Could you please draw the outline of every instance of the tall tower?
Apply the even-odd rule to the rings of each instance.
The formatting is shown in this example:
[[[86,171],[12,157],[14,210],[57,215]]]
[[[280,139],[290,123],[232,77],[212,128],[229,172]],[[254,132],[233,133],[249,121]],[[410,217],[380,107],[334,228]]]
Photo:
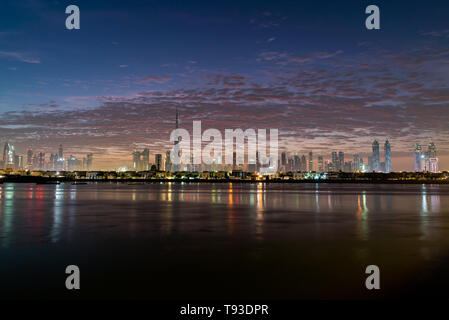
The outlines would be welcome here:
[[[63,148],[62,144],[59,145],[58,156],[61,161],[63,158]]]
[[[372,145],[372,152],[373,162],[373,166],[372,170],[375,171],[379,171],[380,169],[380,157],[379,144],[377,140],[374,140],[373,144]]]
[[[386,173],[390,173],[391,171],[391,148],[390,144],[388,140],[387,139],[384,145],[385,159],[385,171]]]
[[[359,154],[355,154],[354,156],[353,154],[353,171],[359,171],[361,170],[360,165],[360,158]]]
[[[281,171],[287,171],[287,167],[286,169],[287,163],[287,156],[285,151],[284,150],[281,154]]]
[[[141,154],[141,170],[142,170],[146,171],[150,169],[149,162],[150,156],[150,152],[148,148],[145,148]]]
[[[169,149],[167,152],[166,150],[165,163],[165,171],[171,171],[172,166],[171,163],[171,155],[170,157],[171,152]]]
[[[33,152],[31,147],[29,147],[27,151],[27,167],[30,169],[32,166],[32,162]]]
[[[155,154],[155,163],[156,169],[157,171],[161,171],[162,169],[162,154]]]
[[[323,160],[323,156],[318,156],[318,172],[322,173],[323,172],[324,172]]]
[[[313,171],[313,152],[309,152],[309,171]]]
[[[338,166],[337,170],[340,171],[344,171],[345,164],[344,153],[345,152],[340,151],[338,154]]]
[[[422,164],[422,148],[420,144],[418,143],[415,144],[414,159],[414,170],[415,172],[419,172],[423,171]]]
[[[436,153],[436,148],[434,143],[432,142],[430,142],[428,148],[428,171],[432,172],[433,173],[437,173],[439,172],[438,159]]]
[[[88,153],[87,156],[86,164],[86,168],[88,171],[92,170],[93,156],[93,154],[92,153]]]
[[[173,148],[174,154],[176,154],[179,160],[182,160],[178,157],[180,156],[179,143],[179,136],[174,142],[174,150]],[[176,120],[175,129],[178,129],[179,127],[179,115],[177,107],[176,110]],[[180,164],[173,164],[173,167],[174,171],[180,171]]]
[[[338,163],[337,152],[333,151],[335,152],[332,152],[332,171],[338,171]]]
[[[436,158],[436,148],[434,143],[432,142],[430,142],[428,146],[429,158]]]

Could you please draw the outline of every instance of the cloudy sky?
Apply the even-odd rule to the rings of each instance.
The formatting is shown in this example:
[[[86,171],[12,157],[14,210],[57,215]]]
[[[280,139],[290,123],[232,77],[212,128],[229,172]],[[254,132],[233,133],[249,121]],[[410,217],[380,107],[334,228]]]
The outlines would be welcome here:
[[[390,140],[393,152],[393,170],[413,169],[413,146],[416,141],[426,145],[433,140],[437,147],[441,169],[449,170],[449,3],[445,1],[271,1],[103,1],[3,0],[0,13],[0,143],[11,142],[22,155],[30,145],[36,151],[55,152],[61,142],[67,153],[81,156],[88,152],[94,152],[97,167],[112,168],[130,164],[132,149],[149,147],[153,154],[168,149],[170,131],[174,127],[175,109],[179,109],[182,127],[191,130],[193,120],[201,120],[204,128],[278,128],[280,133],[280,147],[290,152],[322,154],[327,159],[332,151],[345,151],[348,159],[354,152],[365,156],[370,152],[372,140]],[[381,30],[365,29],[365,7],[373,2],[381,8]],[[81,9],[81,30],[65,29],[65,8],[72,3]]]

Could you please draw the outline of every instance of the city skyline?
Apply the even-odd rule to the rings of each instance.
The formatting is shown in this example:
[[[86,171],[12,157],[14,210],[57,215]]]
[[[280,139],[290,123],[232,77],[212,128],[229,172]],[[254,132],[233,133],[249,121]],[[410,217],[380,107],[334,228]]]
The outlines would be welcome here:
[[[217,3],[161,4],[156,9],[146,2],[132,7],[119,3],[78,1],[82,17],[81,30],[66,30],[64,25],[66,1],[52,2],[34,0],[23,3],[5,1],[1,14],[0,45],[0,142],[14,145],[18,153],[24,155],[29,147],[50,154],[61,144],[77,158],[92,152],[97,166],[108,169],[131,165],[130,152],[147,148],[152,152],[164,155],[170,147],[169,135],[175,124],[174,115],[177,109],[180,115],[180,127],[190,128],[193,121],[202,120],[204,129],[278,128],[280,151],[329,157],[334,150],[366,158],[371,152],[373,140],[384,141],[388,139],[392,145],[392,170],[414,171],[414,144],[437,144],[440,171],[449,169],[449,116],[446,111],[449,100],[449,73],[446,20],[437,5],[428,6],[424,11],[418,4],[407,3],[407,10],[398,4],[382,3],[382,29],[372,32],[364,28],[365,4],[355,1],[323,6],[310,3],[289,4],[228,2],[225,7]],[[420,11],[420,25],[410,24]]]
[[[380,153],[378,140],[374,140],[372,144],[372,153],[363,158],[363,153],[352,154],[352,160],[345,161],[345,151],[333,151],[327,158],[324,154],[314,155],[312,151],[308,152],[308,158],[305,152],[302,156],[297,152],[287,152],[283,151],[278,153],[278,172],[304,172],[308,171],[323,172],[382,172],[386,173],[393,172],[391,160],[391,145],[388,139],[384,142],[384,154]],[[42,151],[34,153],[30,146],[27,150],[26,157],[16,153],[14,146],[6,141],[3,151],[3,156],[0,162],[0,169],[31,170],[50,171],[109,170],[93,165],[93,153],[88,153],[81,160],[72,154],[64,157],[63,146],[59,145],[57,153],[50,153],[49,157]],[[164,153],[150,152],[149,148],[144,148],[143,151],[133,150],[131,164],[114,168],[115,170],[144,171],[154,170],[161,171],[209,171],[232,170],[259,171],[261,164],[258,151],[255,159],[249,159],[246,153],[243,165],[236,165],[236,152],[234,152],[233,164],[225,164],[211,167],[204,164],[196,165],[192,163],[178,165],[172,168],[170,157],[170,153],[178,146],[175,142],[173,150],[168,150]],[[445,171],[440,168],[436,147],[434,143],[430,141],[427,152],[423,150],[421,144],[416,143],[413,155],[414,167],[410,172],[438,172]],[[178,113],[176,113],[176,130],[178,127]],[[395,170],[399,172],[408,170]]]

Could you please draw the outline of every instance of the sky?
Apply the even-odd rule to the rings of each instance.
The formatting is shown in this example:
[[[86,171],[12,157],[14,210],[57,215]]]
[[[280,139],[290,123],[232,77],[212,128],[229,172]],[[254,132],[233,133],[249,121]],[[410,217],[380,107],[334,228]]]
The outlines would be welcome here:
[[[372,141],[377,138],[382,146],[386,138],[391,142],[393,170],[413,170],[413,144],[435,142],[441,170],[449,170],[449,2],[433,0],[425,1],[211,1],[105,1],[1,0],[0,17],[0,144],[10,141],[21,155],[29,148],[55,154],[59,144],[63,144],[65,153],[81,157],[90,152],[94,153],[95,168],[109,169],[131,164],[131,151],[148,147],[151,153],[163,152],[170,147],[169,136],[175,125],[175,109],[179,110],[181,127],[192,131],[192,120],[202,120],[202,129],[279,129],[280,150],[302,155],[310,151],[329,160],[332,151],[344,151],[348,160],[355,152],[365,157],[370,154]],[[372,3],[380,7],[380,30],[367,30],[365,8]],[[81,12],[80,30],[67,30],[65,8],[74,3]]]

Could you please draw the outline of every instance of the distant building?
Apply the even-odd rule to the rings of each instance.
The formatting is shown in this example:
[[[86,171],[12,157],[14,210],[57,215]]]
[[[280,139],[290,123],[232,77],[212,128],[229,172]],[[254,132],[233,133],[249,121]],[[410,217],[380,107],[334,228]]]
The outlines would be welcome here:
[[[133,152],[133,168],[135,171],[139,171],[141,167],[141,155],[139,151],[135,150]]]
[[[432,142],[430,142],[428,146],[428,149],[426,163],[427,170],[433,173],[438,173],[439,171],[438,159],[437,156],[435,144]]]
[[[390,173],[391,171],[391,148],[390,144],[388,140],[387,139],[384,145],[385,159],[385,167],[383,171],[386,173]]]
[[[302,172],[306,172],[307,170],[307,163],[306,156],[304,155],[302,155],[301,160],[301,170]]]
[[[162,171],[163,167],[162,166],[162,154],[155,154],[155,162],[156,170],[158,171]]]
[[[27,167],[30,171],[32,168],[32,164],[33,152],[31,146],[29,149],[28,147],[27,154]]]
[[[345,165],[345,163],[344,152],[341,152],[341,150],[338,154],[337,171],[345,171],[344,167]]]
[[[7,169],[14,169],[15,155],[15,151],[14,146],[6,142],[4,148],[3,157],[4,167]]]
[[[167,152],[166,150],[165,163],[165,171],[170,172],[172,168],[170,154],[171,156],[171,152],[169,149]]]
[[[39,152],[38,161],[38,165],[40,171],[41,169],[41,171],[45,169],[45,152]]]
[[[281,171],[286,171],[287,159],[286,153],[285,151],[281,153]]]
[[[149,166],[149,164],[150,152],[148,148],[145,148],[141,154],[140,165],[139,171],[140,170],[146,171],[150,169]]]
[[[322,173],[323,172],[324,172],[323,160],[323,156],[318,156],[318,172]]]
[[[330,172],[331,171],[337,171],[339,166],[338,167],[338,163],[337,152],[332,152],[332,167],[331,165],[332,170],[326,170]]]
[[[422,163],[423,159],[422,148],[420,144],[418,143],[415,144],[414,159],[414,170],[415,172],[419,172],[423,171]]]
[[[380,155],[379,144],[377,140],[374,140],[373,144],[372,145],[372,149],[373,165],[372,170],[378,172],[376,171],[380,171]]]
[[[308,167],[309,171],[314,171],[313,168],[313,152],[309,152],[309,163]]]
[[[299,155],[296,153],[295,152],[294,159],[294,171],[296,172],[300,171],[301,167],[301,163]]]
[[[374,171],[374,165],[373,156],[368,156],[368,162],[367,171],[371,172]]]
[[[87,171],[91,171],[93,167],[93,155],[92,153],[88,153],[87,155],[86,162],[86,169]]]
[[[353,171],[356,172],[361,170],[360,163],[360,158],[358,154],[354,154],[356,155],[353,155]]]

